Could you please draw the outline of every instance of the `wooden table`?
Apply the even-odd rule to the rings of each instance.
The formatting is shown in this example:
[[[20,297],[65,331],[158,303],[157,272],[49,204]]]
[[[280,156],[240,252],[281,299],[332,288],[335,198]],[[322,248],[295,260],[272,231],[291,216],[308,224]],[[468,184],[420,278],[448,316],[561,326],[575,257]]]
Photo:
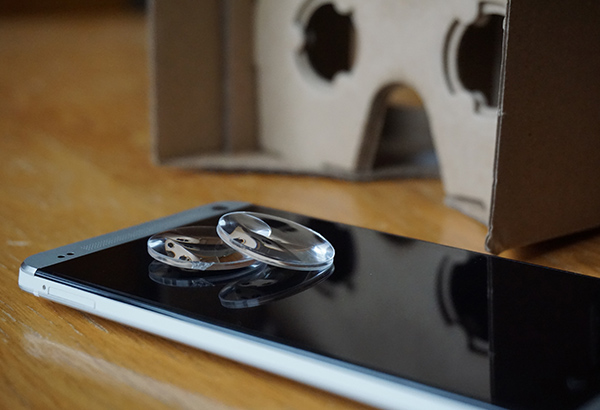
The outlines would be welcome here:
[[[37,298],[17,289],[18,265],[31,254],[214,201],[241,200],[482,252],[486,227],[443,205],[443,192],[439,180],[393,180],[358,183],[311,177],[197,172],[157,167],[151,162],[148,111],[148,89],[146,27],[144,15],[130,13],[103,13],[94,15],[13,17],[0,20],[0,408],[159,408],[172,407],[195,408],[357,408],[361,405],[216,356]],[[505,254],[509,257],[600,276],[600,231],[592,232]]]

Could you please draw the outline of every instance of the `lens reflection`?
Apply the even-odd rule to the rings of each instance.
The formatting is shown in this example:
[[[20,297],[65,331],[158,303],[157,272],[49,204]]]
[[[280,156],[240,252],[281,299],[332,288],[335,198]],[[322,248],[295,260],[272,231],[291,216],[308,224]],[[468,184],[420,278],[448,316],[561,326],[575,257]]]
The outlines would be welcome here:
[[[257,263],[247,267],[228,271],[214,272],[208,275],[194,270],[186,270],[167,265],[154,260],[148,267],[148,273],[151,280],[161,285],[182,288],[212,288],[221,286],[218,296],[220,302],[225,308],[237,309],[254,307],[295,295],[310,288],[329,277],[334,271],[333,265],[325,269],[312,271],[299,271],[270,266],[261,263]]]
[[[333,265],[325,269],[312,271],[300,271],[287,269],[271,266],[263,265],[264,267],[242,278],[236,282],[227,285],[220,291],[219,296],[221,303],[224,307],[235,309],[254,307],[292,296],[310,288],[329,277],[333,273],[334,269]]]
[[[206,275],[203,271],[186,270],[167,265],[158,261],[154,261],[149,265],[148,270],[150,279],[159,284],[167,286],[184,288],[201,287],[212,287],[229,283],[235,280],[247,276],[253,272],[262,268],[265,264],[259,263],[243,268],[227,271],[223,270]]]

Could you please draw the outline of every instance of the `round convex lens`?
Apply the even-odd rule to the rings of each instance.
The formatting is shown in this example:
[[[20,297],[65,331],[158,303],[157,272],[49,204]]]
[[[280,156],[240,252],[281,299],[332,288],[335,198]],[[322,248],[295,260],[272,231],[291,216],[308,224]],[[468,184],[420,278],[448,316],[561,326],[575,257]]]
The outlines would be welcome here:
[[[282,218],[270,215],[250,212],[234,212],[223,215],[220,219],[217,228],[217,235],[228,245],[249,257],[268,264],[295,270],[313,270],[326,268],[333,263],[335,251],[332,245],[320,234],[298,223]]]
[[[256,263],[251,257],[238,252],[223,242],[217,234],[214,227],[192,226],[166,231],[152,236],[147,243],[147,251],[155,260],[178,268],[202,271],[211,270],[227,270],[241,268]]]

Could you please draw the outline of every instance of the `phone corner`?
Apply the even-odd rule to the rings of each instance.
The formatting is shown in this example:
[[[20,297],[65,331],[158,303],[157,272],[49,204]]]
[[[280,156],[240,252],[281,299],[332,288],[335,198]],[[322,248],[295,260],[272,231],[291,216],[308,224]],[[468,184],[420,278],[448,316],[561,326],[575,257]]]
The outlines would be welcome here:
[[[37,268],[31,265],[25,260],[21,265],[19,269],[18,284],[20,289],[30,293],[34,293],[35,287],[35,282],[34,278]]]

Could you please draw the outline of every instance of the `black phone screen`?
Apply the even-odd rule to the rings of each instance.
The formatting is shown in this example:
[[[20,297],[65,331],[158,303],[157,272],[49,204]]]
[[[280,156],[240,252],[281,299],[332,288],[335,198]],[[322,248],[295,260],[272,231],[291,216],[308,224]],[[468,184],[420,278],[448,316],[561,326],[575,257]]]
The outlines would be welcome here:
[[[600,279],[589,277],[411,239],[254,206],[246,210],[277,215],[296,221],[322,234],[336,249],[334,268],[324,279],[302,288],[297,288],[297,275],[260,289],[254,286],[247,298],[259,298],[262,302],[252,307],[226,306],[221,297],[224,287],[238,285],[244,292],[244,274],[236,271],[213,274],[183,272],[158,266],[146,251],[146,237],[52,265],[37,274],[115,299],[192,321],[201,321],[306,351],[394,378],[400,378],[497,405],[512,408],[576,408],[594,399],[600,392]],[[218,218],[210,218],[193,224],[215,226]],[[270,288],[276,288],[278,298],[267,298]]]

